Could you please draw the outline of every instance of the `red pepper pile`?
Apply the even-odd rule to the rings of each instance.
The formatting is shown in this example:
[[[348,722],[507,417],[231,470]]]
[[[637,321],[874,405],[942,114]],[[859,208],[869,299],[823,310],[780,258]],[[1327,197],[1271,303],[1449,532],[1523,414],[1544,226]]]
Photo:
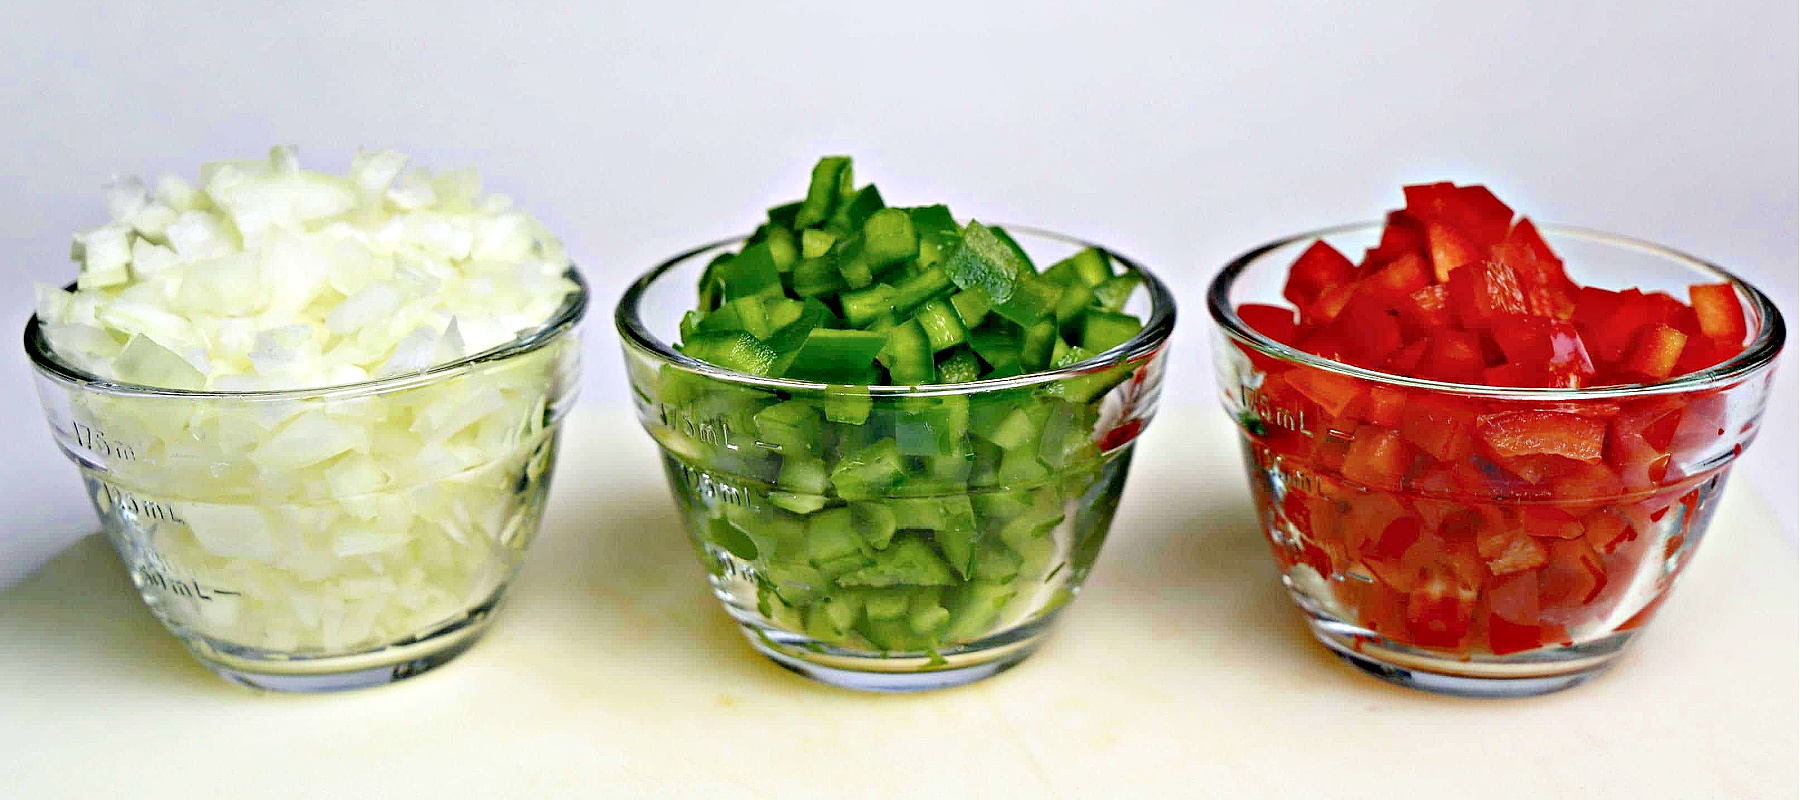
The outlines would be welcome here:
[[[1686,475],[1679,466],[1725,437],[1725,402],[1719,391],[1556,403],[1481,398],[1451,391],[1413,390],[1279,361],[1243,348],[1266,378],[1245,405],[1261,419],[1248,433],[1258,467],[1284,475],[1279,501],[1265,481],[1253,481],[1266,515],[1283,519],[1296,540],[1276,545],[1284,570],[1305,563],[1329,579],[1338,603],[1354,611],[1360,624],[1398,643],[1438,650],[1503,654],[1586,639],[1640,624],[1661,598],[1662,580],[1653,595],[1626,591],[1638,574],[1678,551],[1693,522],[1701,486],[1718,471]],[[1738,295],[1730,284],[1692,286],[1688,305],[1664,293],[1578,287],[1534,227],[1483,187],[1436,184],[1405,187],[1406,208],[1390,213],[1379,244],[1355,264],[1325,242],[1314,243],[1292,266],[1283,294],[1298,310],[1248,303],[1237,310],[1244,322],[1277,341],[1328,359],[1394,374],[1463,384],[1566,388],[1654,382],[1714,365],[1741,352],[1748,330]]]

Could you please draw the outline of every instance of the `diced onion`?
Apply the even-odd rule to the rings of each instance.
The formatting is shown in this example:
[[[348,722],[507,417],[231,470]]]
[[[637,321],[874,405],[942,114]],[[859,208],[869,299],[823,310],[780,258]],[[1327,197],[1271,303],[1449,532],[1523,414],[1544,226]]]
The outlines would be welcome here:
[[[419,371],[495,347],[547,321],[571,290],[563,246],[505,196],[485,196],[473,170],[430,174],[390,151],[358,151],[346,176],[304,171],[292,148],[275,148],[268,159],[204,164],[197,186],[174,176],[158,180],[153,191],[137,178],[115,179],[103,190],[111,222],[77,235],[71,253],[81,266],[76,291],[38,286],[35,311],[57,356],[104,378],[165,388],[252,392],[341,386]],[[533,483],[547,473],[546,410],[568,383],[555,373],[568,361],[549,348],[446,380],[388,393],[266,398],[144,398],[96,393],[76,396],[74,414],[87,425],[132,440],[133,458],[109,465],[110,475],[140,499],[164,497],[171,511],[144,533],[162,564],[203,583],[237,592],[200,603],[171,601],[169,613],[189,608],[184,624],[224,641],[273,650],[331,653],[375,646],[427,630],[489,596],[516,565],[517,526],[535,518]],[[96,505],[118,514],[118,503],[99,492]]]

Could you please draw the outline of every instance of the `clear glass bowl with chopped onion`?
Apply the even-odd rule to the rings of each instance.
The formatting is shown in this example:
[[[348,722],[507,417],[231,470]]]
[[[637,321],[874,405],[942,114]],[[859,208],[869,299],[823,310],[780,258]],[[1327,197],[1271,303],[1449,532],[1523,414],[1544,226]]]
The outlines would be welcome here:
[[[482,195],[471,173],[402,173],[403,156],[360,152],[347,177],[300,171],[289,150],[277,149],[269,161],[208,164],[197,188],[168,178],[152,192],[133,179],[108,187],[113,223],[75,237],[81,278],[66,291],[43,287],[23,339],[54,438],[77,466],[107,535],[150,609],[205,665],[228,679],[266,690],[325,691],[388,683],[441,665],[479,639],[540,524],[557,447],[560,420],[574,399],[579,363],[578,330],[588,291],[554,239],[502,197]]]

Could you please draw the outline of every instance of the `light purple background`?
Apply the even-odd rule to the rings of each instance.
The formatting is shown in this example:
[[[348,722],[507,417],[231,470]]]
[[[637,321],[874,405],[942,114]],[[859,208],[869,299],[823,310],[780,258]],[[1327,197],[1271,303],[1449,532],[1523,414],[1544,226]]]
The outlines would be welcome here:
[[[193,174],[203,159],[260,155],[273,143],[298,143],[304,164],[341,171],[356,145],[402,149],[432,167],[482,166],[492,188],[509,193],[560,232],[595,287],[583,405],[622,413],[626,408],[610,305],[630,276],[683,247],[747,229],[765,206],[797,196],[816,154],[847,151],[895,203],[947,202],[962,215],[1035,224],[1100,240],[1157,268],[1177,287],[1183,314],[1165,408],[1213,414],[1202,291],[1212,272],[1236,253],[1281,234],[1374,216],[1399,202],[1399,184],[1437,179],[1484,182],[1533,217],[1645,237],[1720,262],[1766,289],[1795,320],[1797,156],[1796,4],[1787,2],[1261,4],[946,2],[914,0],[865,8],[861,3],[297,3],[282,11],[247,11],[252,4],[42,2],[10,5],[0,33],[0,235],[8,246],[0,300],[8,326],[24,323],[33,281],[66,282],[69,233],[105,218],[97,187],[114,172]],[[45,432],[17,346],[0,363],[10,465],[0,497],[0,586],[16,579],[94,525],[76,478]],[[1737,472],[1779,510],[1792,538],[1796,519],[1795,363],[1790,353],[1764,432]]]

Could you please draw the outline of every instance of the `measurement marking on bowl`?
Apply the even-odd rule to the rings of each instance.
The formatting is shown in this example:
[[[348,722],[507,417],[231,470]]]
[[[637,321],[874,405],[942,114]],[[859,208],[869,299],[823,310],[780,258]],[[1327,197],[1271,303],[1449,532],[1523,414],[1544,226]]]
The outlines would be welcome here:
[[[71,432],[77,444],[83,448],[107,457],[127,461],[137,461],[137,455],[134,447],[128,444],[111,438],[102,430],[79,422],[71,421]]]
[[[179,524],[186,524],[185,520],[175,511],[174,507],[166,502],[141,498],[108,482],[98,481],[108,501],[112,507],[123,511],[127,511],[136,516],[154,520]]]
[[[1260,388],[1253,388],[1249,386],[1240,386],[1240,398],[1245,408],[1251,410],[1267,424],[1293,431],[1306,432],[1304,409],[1289,408],[1281,406],[1265,395]]]
[[[202,585],[197,580],[171,578],[152,568],[140,569],[140,574],[144,583],[175,595],[194,598],[203,601],[211,601],[220,596],[241,596],[241,592]]]
[[[709,418],[697,415],[687,409],[664,403],[658,405],[658,413],[663,425],[696,441],[713,446],[723,446],[729,449],[737,449],[730,441],[731,428],[726,416],[720,415]]]
[[[182,571],[171,566],[152,549],[144,553],[144,561],[136,569],[145,585],[152,586],[174,595],[208,601],[224,596],[239,597],[242,593],[238,591],[204,585],[190,577],[177,577]]]
[[[1310,470],[1282,459],[1266,446],[1260,443],[1253,443],[1251,451],[1257,467],[1262,470],[1275,474],[1289,491],[1296,490],[1309,493],[1315,493],[1319,490],[1317,478]]]
[[[752,495],[748,490],[685,464],[676,464],[687,490],[695,499],[708,504],[719,503],[738,506],[748,510],[758,510]]]

